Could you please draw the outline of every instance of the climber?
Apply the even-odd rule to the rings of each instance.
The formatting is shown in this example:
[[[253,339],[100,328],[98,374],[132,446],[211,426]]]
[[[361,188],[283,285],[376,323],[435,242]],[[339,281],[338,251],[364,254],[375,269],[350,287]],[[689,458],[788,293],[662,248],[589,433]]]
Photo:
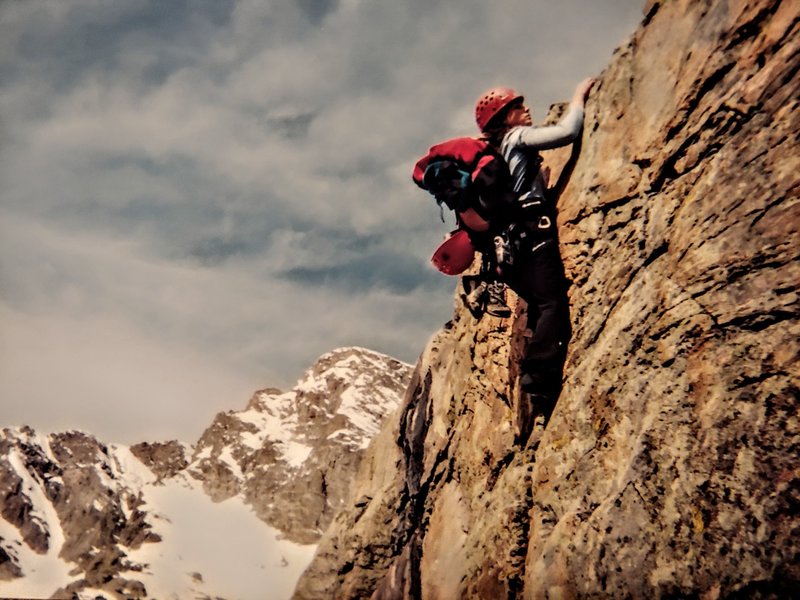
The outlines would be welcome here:
[[[578,140],[582,129],[585,101],[594,83],[594,79],[587,79],[577,86],[568,110],[557,125],[533,127],[530,111],[524,103],[524,98],[511,88],[501,87],[491,89],[480,96],[475,106],[476,121],[485,140],[499,152],[509,167],[513,189],[520,209],[510,222],[502,224],[502,230],[492,227],[500,279],[528,303],[528,327],[532,333],[521,367],[521,389],[532,396],[534,402],[552,409],[561,390],[562,370],[571,333],[567,295],[567,284],[558,246],[556,223],[556,201],[542,173],[540,151],[568,145]]]

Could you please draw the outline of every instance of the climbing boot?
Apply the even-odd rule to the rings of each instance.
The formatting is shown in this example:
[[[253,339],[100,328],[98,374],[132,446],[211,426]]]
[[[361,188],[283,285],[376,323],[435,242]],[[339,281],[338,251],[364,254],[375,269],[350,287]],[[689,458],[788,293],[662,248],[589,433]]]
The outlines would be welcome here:
[[[494,281],[487,285],[486,296],[486,311],[489,315],[501,318],[506,318],[511,316],[511,310],[506,301],[506,288],[504,284],[498,281]]]

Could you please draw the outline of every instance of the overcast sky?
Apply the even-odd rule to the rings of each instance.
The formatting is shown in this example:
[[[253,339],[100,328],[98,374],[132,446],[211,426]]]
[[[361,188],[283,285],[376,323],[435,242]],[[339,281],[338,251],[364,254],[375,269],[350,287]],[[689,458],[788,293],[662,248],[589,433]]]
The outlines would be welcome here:
[[[551,103],[568,99],[581,78],[599,74],[640,21],[643,0],[455,0],[436,2],[425,0],[0,0],[0,397],[3,426],[29,424],[45,432],[75,427],[91,431],[110,443],[176,438],[193,442],[217,411],[242,408],[254,390],[267,386],[289,387],[320,354],[340,346],[361,345],[413,363],[428,339],[452,314],[455,281],[428,266],[428,257],[453,222],[441,223],[435,203],[410,181],[411,167],[430,145],[448,137],[475,133],[472,106],[480,92],[496,83],[518,87],[532,104],[536,121]]]

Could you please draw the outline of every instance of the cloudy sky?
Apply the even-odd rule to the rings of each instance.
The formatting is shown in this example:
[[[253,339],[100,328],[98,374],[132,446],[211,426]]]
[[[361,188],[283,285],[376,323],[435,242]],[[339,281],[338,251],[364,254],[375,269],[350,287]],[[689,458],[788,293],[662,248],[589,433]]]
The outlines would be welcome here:
[[[243,407],[254,390],[267,386],[289,387],[319,355],[338,346],[361,345],[413,363],[431,334],[452,315],[454,281],[430,269],[427,258],[453,222],[441,223],[435,204],[409,180],[413,163],[431,144],[451,136],[474,133],[472,104],[484,88],[503,83],[524,91],[539,119],[549,104],[569,98],[578,80],[599,74],[640,20],[643,0],[459,0],[432,2],[425,0],[0,0],[0,426],[29,424],[46,432],[74,427],[90,430],[110,443],[175,438],[193,442],[217,411]]]

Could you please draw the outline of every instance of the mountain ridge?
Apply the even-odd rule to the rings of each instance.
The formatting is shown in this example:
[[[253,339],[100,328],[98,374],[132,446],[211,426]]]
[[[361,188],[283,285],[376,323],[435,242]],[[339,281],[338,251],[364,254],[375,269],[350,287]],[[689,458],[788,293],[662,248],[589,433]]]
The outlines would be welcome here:
[[[270,387],[255,393],[244,409],[221,412],[194,445],[175,441],[132,444],[105,444],[82,430],[41,435],[28,427],[4,428],[0,439],[0,595],[38,597],[73,595],[80,598],[136,598],[157,596],[258,597],[263,586],[272,586],[276,595],[287,598],[332,513],[344,502],[348,483],[373,432],[397,404],[407,382],[410,365],[371,350],[350,346],[323,354],[288,393]],[[240,563],[229,563],[237,555]]]

